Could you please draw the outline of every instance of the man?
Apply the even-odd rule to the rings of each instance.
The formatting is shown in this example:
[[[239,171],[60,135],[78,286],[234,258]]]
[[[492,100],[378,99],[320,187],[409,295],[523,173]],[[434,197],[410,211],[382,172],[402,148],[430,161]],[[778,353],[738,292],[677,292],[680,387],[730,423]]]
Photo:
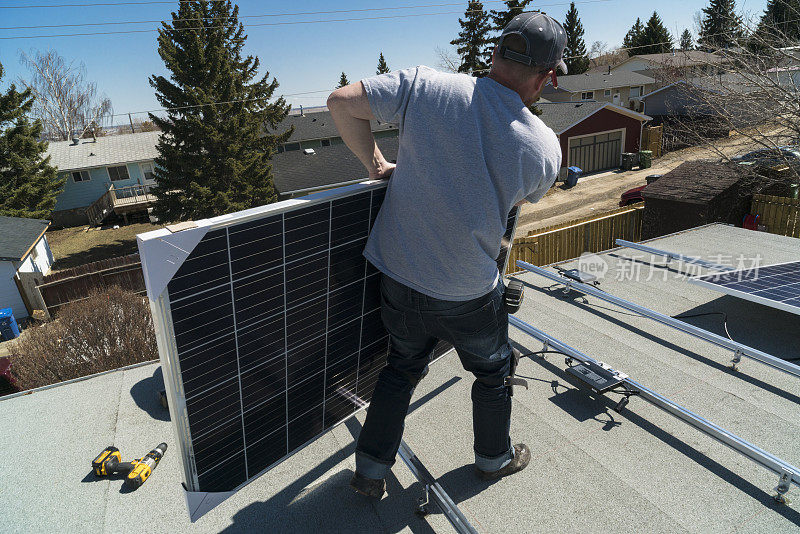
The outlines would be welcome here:
[[[531,451],[524,444],[510,445],[511,396],[505,381],[512,373],[512,349],[508,341],[508,320],[503,304],[504,287],[495,263],[510,208],[526,200],[536,203],[554,182],[561,163],[560,145],[554,133],[527,108],[537,100],[548,78],[556,85],[555,68],[567,73],[562,57],[567,37],[561,25],[544,13],[520,13],[504,29],[493,55],[491,72],[482,80],[461,74],[444,74],[422,66],[377,76],[336,90],[328,98],[328,107],[345,143],[367,168],[371,179],[391,178],[384,201],[363,255],[382,272],[382,318],[391,339],[387,365],[380,373],[356,449],[356,471],[350,485],[360,493],[380,499],[385,490],[384,476],[395,461],[412,392],[427,371],[430,354],[439,338],[454,344],[464,368],[476,376],[472,389],[475,466],[479,477],[493,480],[519,471],[528,465]],[[397,165],[387,162],[376,145],[368,122],[373,119],[398,125],[400,138]]]

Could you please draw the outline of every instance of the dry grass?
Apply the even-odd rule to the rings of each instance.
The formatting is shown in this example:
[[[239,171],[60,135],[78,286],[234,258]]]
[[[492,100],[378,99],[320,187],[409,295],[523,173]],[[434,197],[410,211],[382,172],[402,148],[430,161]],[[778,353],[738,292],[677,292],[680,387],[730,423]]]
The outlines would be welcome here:
[[[138,252],[136,241],[137,234],[153,230],[160,227],[147,223],[123,225],[116,229],[111,227],[97,228],[78,227],[46,232],[47,238],[55,259],[53,270],[61,270],[104,259],[121,256]]]
[[[114,286],[106,291],[92,294],[89,298],[67,305],[59,312],[54,320],[37,327],[29,328],[24,335],[12,345],[12,371],[21,390],[30,389],[146,361],[157,359],[158,355],[150,309],[145,298]]]

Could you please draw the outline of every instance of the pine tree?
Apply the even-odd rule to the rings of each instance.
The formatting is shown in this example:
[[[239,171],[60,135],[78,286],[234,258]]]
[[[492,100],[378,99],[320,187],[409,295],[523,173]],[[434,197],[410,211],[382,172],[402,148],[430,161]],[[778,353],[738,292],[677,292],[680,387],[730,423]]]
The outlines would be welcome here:
[[[688,29],[684,29],[683,33],[681,34],[680,41],[680,49],[684,51],[692,50],[694,47],[693,38],[691,33]]]
[[[566,47],[564,52],[565,62],[567,66],[569,74],[580,74],[586,72],[589,67],[589,61],[584,40],[584,29],[581,22],[574,2],[572,2],[566,16],[564,27],[567,36]]]
[[[742,20],[735,12],[735,0],[710,0],[709,5],[703,9],[698,38],[698,44],[708,48],[722,48],[733,46],[742,34]]]
[[[488,64],[484,60],[487,48],[490,43],[489,36],[490,26],[488,21],[489,17],[480,1],[469,0],[464,17],[458,19],[462,29],[457,38],[449,43],[457,46],[457,52],[462,61],[458,67],[458,72],[471,73],[476,77],[484,77],[487,73]]]
[[[390,70],[388,66],[382,53],[382,51],[379,56],[376,73],[378,75],[390,72]]]
[[[166,117],[150,114],[150,119],[163,131],[157,147],[159,152],[154,173],[157,184],[151,192],[157,196],[153,213],[163,222],[208,217],[274,202],[277,198],[273,183],[270,161],[277,148],[292,133],[272,134],[287,115],[290,108],[282,97],[270,102],[279,83],[274,78],[270,81],[268,72],[257,78],[260,63],[257,57],[241,55],[246,38],[243,26],[238,20],[238,8],[229,1],[181,1],[170,23],[164,22],[159,30],[158,51],[171,73],[169,78],[153,75],[149,80],[161,105],[169,110]]]
[[[5,93],[0,93],[0,215],[7,216],[43,219],[49,218],[56,203],[56,198],[62,189],[65,180],[58,178],[56,168],[49,164],[50,158],[46,155],[47,143],[39,140],[42,132],[42,123],[38,120],[31,122],[29,116],[34,100],[29,89],[19,92],[12,83]],[[3,76],[3,68],[0,64],[0,80]]]
[[[638,47],[641,45],[642,36],[644,31],[644,27],[639,18],[637,18],[635,23],[627,33],[623,40],[623,46],[628,52],[629,56],[641,54]]]
[[[793,44],[800,40],[800,0],[769,0],[760,21],[756,31],[764,40],[777,42],[778,46]]]
[[[337,86],[337,88],[341,88],[346,86],[350,84],[350,83],[345,73],[346,72],[342,72],[340,76],[339,82]]]
[[[664,25],[658,14],[654,10],[653,14],[645,26],[641,36],[638,50],[638,54],[648,54],[663,53],[671,51],[673,46],[673,39],[670,33]]]

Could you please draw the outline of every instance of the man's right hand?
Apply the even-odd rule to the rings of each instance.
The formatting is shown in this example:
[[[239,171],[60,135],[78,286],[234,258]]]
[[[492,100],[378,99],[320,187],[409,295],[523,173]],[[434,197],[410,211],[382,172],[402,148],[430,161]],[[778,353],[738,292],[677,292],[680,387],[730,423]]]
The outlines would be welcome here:
[[[378,164],[374,169],[369,172],[369,179],[373,180],[380,179],[389,179],[395,168],[396,164],[384,160],[383,162]]]

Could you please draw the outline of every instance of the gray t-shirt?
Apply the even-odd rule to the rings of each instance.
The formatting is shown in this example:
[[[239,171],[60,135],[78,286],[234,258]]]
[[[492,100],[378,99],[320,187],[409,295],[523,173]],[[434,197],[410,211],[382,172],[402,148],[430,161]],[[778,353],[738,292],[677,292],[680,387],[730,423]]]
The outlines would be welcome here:
[[[374,116],[381,121],[397,125],[399,129],[399,148],[396,168],[389,181],[387,193],[364,252],[365,257],[382,272],[401,283],[434,298],[455,301],[469,300],[485,294],[495,287],[499,277],[496,262],[510,209],[521,200],[538,201],[554,182],[561,163],[560,145],[554,132],[527,109],[516,92],[489,78],[474,78],[467,75],[442,73],[422,65],[362,80]]]

